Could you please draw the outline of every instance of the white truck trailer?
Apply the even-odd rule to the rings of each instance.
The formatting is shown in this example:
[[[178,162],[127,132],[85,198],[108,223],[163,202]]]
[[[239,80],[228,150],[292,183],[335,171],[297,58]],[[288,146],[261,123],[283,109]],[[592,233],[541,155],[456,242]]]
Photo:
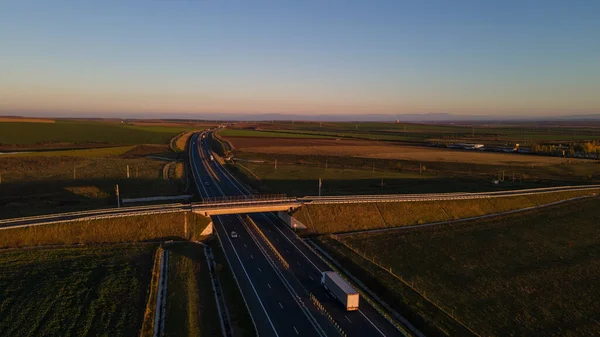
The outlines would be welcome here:
[[[340,275],[333,271],[326,271],[322,273],[321,284],[341,302],[345,306],[347,311],[358,310],[359,304],[359,293],[347,282],[343,279]]]

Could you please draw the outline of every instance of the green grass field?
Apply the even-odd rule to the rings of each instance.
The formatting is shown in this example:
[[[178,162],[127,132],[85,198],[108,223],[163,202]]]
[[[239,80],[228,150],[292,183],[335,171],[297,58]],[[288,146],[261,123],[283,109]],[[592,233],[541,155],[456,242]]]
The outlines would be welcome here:
[[[565,141],[588,140],[596,139],[600,128],[597,124],[583,125],[575,123],[560,125],[540,125],[536,123],[485,125],[479,123],[471,123],[467,122],[452,124],[432,123],[424,124],[420,123],[362,122],[325,122],[321,123],[315,122],[282,122],[268,123],[259,123],[260,128],[266,131],[294,133],[365,139],[412,141],[446,140],[461,141],[484,141],[488,143],[497,143],[508,142],[524,143],[540,141]]]
[[[124,145],[137,144],[167,144],[172,137],[183,131],[191,129],[191,127],[143,126],[97,122],[59,121],[55,123],[24,123],[4,122],[0,123],[0,144],[32,145],[38,143],[73,143],[77,144],[88,143],[120,144]]]
[[[222,334],[219,320],[219,316],[206,263],[203,246],[192,243],[178,243],[169,247],[169,282],[167,293],[167,305],[164,336],[184,337],[189,336],[221,336]]]
[[[467,223],[381,234],[359,234],[334,238],[324,238],[317,240],[364,282],[398,310],[422,325],[433,335],[465,335],[469,333],[460,322],[480,335],[491,336],[590,336],[600,334],[600,306],[596,300],[600,295],[599,281],[600,269],[600,238],[597,225],[600,220],[599,198],[575,201],[541,210]],[[370,260],[374,261],[384,269],[375,266]]]
[[[13,250],[0,252],[0,313],[0,334],[13,337],[26,336],[133,336],[139,335],[142,324],[151,275],[155,245],[119,245],[115,246],[76,248]]]
[[[181,176],[168,181],[163,178],[163,168],[167,162],[143,157],[146,152],[150,152],[163,151],[162,147],[154,149],[141,146],[97,149],[61,151],[52,151],[40,153],[0,156],[0,173],[2,181],[0,185],[0,205],[3,209],[1,218],[70,211],[83,209],[112,207],[116,205],[115,185],[119,184],[121,198],[131,198],[164,195],[178,195],[185,191],[186,182],[181,169]],[[127,169],[129,165],[129,178],[127,178]],[[167,156],[160,152],[156,155]]]
[[[1,155],[1,159],[19,157],[84,157],[82,158],[91,157],[113,157],[122,155],[135,148],[135,146],[118,146],[116,147],[109,147],[88,149],[44,151],[36,152],[14,153],[9,153]]]
[[[237,137],[260,137],[283,138],[332,138],[332,135],[311,134],[303,133],[281,132],[273,131],[264,131],[241,129],[224,129],[218,133],[224,137],[232,136]]]

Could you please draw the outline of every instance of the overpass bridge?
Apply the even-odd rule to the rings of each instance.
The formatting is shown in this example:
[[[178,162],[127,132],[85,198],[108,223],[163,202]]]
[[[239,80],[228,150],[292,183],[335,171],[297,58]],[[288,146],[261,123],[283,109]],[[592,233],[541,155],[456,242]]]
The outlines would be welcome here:
[[[294,198],[285,198],[270,200],[263,200],[250,198],[246,200],[225,200],[221,202],[205,202],[192,204],[191,208],[194,213],[198,213],[205,216],[218,215],[224,215],[248,213],[254,213],[269,212],[284,211],[288,212],[293,210],[302,206],[302,202]]]

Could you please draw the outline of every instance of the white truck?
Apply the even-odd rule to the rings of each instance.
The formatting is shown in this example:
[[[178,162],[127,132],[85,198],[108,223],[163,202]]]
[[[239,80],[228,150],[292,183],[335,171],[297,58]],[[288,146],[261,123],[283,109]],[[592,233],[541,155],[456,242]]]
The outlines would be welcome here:
[[[214,159],[214,157],[211,153],[210,157],[210,161],[213,161]]]
[[[326,271],[322,273],[321,283],[324,287],[328,291],[343,304],[345,305],[347,311],[351,311],[358,310],[359,304],[359,293],[347,282],[337,273],[333,271]]]

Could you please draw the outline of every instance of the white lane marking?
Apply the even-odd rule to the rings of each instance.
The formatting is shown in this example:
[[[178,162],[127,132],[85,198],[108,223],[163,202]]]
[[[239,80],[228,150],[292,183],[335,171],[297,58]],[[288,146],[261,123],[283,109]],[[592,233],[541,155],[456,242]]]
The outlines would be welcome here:
[[[244,244],[244,247],[247,248],[247,246],[248,245]]]
[[[310,279],[314,281],[314,278],[311,276],[309,276]]]
[[[278,302],[279,305],[282,310],[283,308],[283,307],[281,303],[282,302]]]
[[[267,319],[276,336],[279,337],[279,335],[261,299],[256,290],[254,285],[245,268],[238,253],[233,244],[230,238],[225,234],[228,241],[235,254],[240,265],[254,292],[256,296],[263,311],[267,317]],[[217,232],[217,236],[222,245],[221,237],[218,234],[218,229]],[[221,226],[224,228],[222,221],[221,222],[217,216],[217,221],[221,223]],[[233,273],[233,267],[232,270]],[[242,295],[243,297],[243,292]]]
[[[344,316],[351,324],[352,322],[345,314]]]
[[[299,266],[302,265],[297,261],[296,261]]]
[[[267,284],[270,289],[271,289],[271,287],[269,283]]]
[[[254,258],[252,254],[250,255],[251,259],[255,259]]]
[[[263,217],[271,223],[284,237],[287,240],[305,257],[312,266],[320,272],[322,272],[322,270],[316,266],[316,265],[290,238],[276,225],[274,221],[269,218],[269,216],[264,213],[263,212]],[[296,235],[296,234],[292,232],[291,235]]]
[[[288,253],[290,253],[288,249],[286,249],[284,250]]]
[[[385,337],[385,334],[370,320],[366,315],[365,316],[363,312],[359,310],[359,312],[360,312],[362,316],[364,316],[367,321],[383,336]]]
[[[259,272],[262,272],[261,268],[258,268]]]
[[[295,326],[293,326],[294,330],[295,330],[296,334],[300,334],[299,333]]]

